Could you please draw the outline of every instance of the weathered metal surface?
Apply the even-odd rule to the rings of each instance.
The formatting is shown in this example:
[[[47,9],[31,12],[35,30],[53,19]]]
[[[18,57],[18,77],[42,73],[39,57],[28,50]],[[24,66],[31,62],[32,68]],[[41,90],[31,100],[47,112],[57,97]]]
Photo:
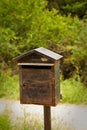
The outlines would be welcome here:
[[[36,51],[47,56],[52,59],[56,60],[60,60],[58,59],[62,58],[62,56],[52,51],[42,47],[35,49]]]

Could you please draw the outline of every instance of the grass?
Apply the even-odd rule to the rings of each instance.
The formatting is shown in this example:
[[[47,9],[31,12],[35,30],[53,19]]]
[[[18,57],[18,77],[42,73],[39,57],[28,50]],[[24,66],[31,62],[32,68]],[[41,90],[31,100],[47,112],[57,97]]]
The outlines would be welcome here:
[[[76,78],[74,75],[74,77],[67,80],[62,81],[61,84],[61,88],[63,96],[62,103],[67,103],[82,104],[87,104],[87,88],[83,86],[84,85],[80,82],[80,78],[76,76]]]
[[[0,98],[4,98],[2,97],[9,99],[7,98],[11,99],[15,99],[15,100],[19,99],[19,79],[18,75],[12,76],[11,77],[11,72],[9,71],[5,72],[0,73]]]
[[[42,117],[37,117],[36,115],[32,115],[25,112],[24,113],[24,117],[17,117],[14,115],[15,120],[16,118],[15,122],[13,121],[12,120],[13,117],[11,116],[12,112],[11,112],[7,110],[8,111],[3,112],[5,113],[0,114],[0,130],[44,130],[44,123],[43,119],[39,119]],[[72,123],[70,124],[69,124],[65,121],[63,120],[65,119],[59,118],[61,117],[55,118],[55,117],[51,119],[51,124],[52,130],[75,130],[75,129]]]
[[[83,85],[80,81],[80,78],[76,76],[73,76],[75,77],[66,80],[62,80],[60,83],[63,98],[62,99],[62,103],[66,103],[81,104],[87,104],[87,88],[83,87]],[[26,115],[26,111],[24,117],[25,118],[17,118],[17,122],[15,123],[13,123],[10,116],[11,112],[6,112],[0,115],[0,130],[43,130],[44,128],[43,124],[37,116],[35,119],[35,117],[28,115]],[[4,98],[13,99],[19,99],[19,80],[18,75],[12,76],[11,75],[10,71],[8,71],[8,72],[0,74],[0,98]],[[52,119],[54,126],[52,126],[52,129],[55,130],[60,130],[61,127],[64,126],[63,130],[70,130],[69,126],[67,126],[66,122],[63,120],[58,121],[58,119]],[[72,125],[70,125],[70,128],[71,126],[73,130],[74,128],[74,126]]]
[[[7,114],[1,114],[0,117],[0,130],[11,130],[11,127],[10,120]]]
[[[11,116],[10,118],[11,113],[6,113],[6,112],[0,115],[0,130],[43,130],[43,126],[40,122],[40,121],[36,119],[32,116],[32,118],[30,117],[28,121],[26,117],[22,118],[17,118],[17,122],[15,123],[11,121]]]
[[[80,78],[77,76],[75,76],[71,78],[66,80],[62,80],[60,83],[62,94],[62,103],[67,103],[82,104],[87,104],[87,87],[83,87],[83,85],[80,81]],[[19,99],[19,93],[20,95],[19,88],[19,76],[17,75],[11,76],[11,72],[9,71],[5,72],[7,73],[1,73],[0,76],[0,98],[4,98],[3,97],[7,99],[12,99],[16,100]]]

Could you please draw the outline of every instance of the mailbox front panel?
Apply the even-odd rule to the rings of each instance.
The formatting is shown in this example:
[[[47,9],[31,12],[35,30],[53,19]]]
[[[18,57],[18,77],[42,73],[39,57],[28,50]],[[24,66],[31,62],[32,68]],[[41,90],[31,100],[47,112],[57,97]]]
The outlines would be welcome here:
[[[55,82],[54,81],[54,74],[51,68],[51,66],[22,66],[21,73],[22,77],[21,75],[21,88],[20,86],[21,92],[21,96],[20,94],[21,98],[20,96],[21,103],[28,104],[35,104],[46,105],[50,106],[48,105],[53,105],[53,90]]]

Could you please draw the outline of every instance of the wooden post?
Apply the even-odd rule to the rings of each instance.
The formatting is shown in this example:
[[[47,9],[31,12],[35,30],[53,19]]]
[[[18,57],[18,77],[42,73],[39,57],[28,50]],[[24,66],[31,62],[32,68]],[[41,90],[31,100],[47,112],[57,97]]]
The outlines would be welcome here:
[[[51,130],[51,110],[50,106],[44,106],[44,130]]]

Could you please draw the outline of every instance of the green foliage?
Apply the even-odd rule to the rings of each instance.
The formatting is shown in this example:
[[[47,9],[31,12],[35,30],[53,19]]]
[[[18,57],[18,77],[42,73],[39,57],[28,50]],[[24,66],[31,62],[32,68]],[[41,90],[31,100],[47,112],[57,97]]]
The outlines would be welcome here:
[[[82,84],[79,76],[77,75],[72,78],[68,79],[67,79],[63,81],[62,79],[60,83],[63,99],[62,97],[62,103],[69,103],[82,104],[80,103],[85,104],[87,104],[87,88],[83,87],[83,84]],[[19,93],[20,95],[19,88],[19,80],[18,75],[13,76],[12,77],[10,72],[9,72],[7,72],[0,75],[0,98],[13,99],[13,100],[16,99],[16,100],[19,99]],[[25,113],[25,117],[27,118],[26,115]],[[25,127],[27,127],[26,125],[25,123]],[[30,123],[31,125],[31,122]]]
[[[20,0],[22,1],[14,0],[1,0],[0,3],[0,71],[5,71],[7,68],[12,67],[12,58],[25,52],[26,52],[31,49],[42,46],[52,50],[63,55],[64,57],[63,66],[60,68],[62,68],[62,72],[65,80],[68,76],[68,78],[74,74],[75,73],[76,73],[81,76],[82,81],[85,85],[86,87],[87,83],[86,73],[87,63],[87,59],[86,61],[87,56],[87,52],[85,48],[87,48],[87,19],[81,20],[77,17],[73,17],[73,18],[69,15],[65,16],[61,16],[57,10],[53,8],[50,12],[47,8],[47,1],[45,0],[36,0],[38,1],[32,0],[24,0],[26,1]],[[86,2],[87,1],[81,1],[76,3],[76,2],[69,0],[70,1],[59,1],[60,6],[64,3],[64,7],[68,5],[74,7],[72,8],[78,9],[76,8],[78,5],[78,8],[83,7]]]
[[[81,82],[79,77],[77,76],[73,77],[75,78],[71,78],[62,82],[61,83],[62,97],[63,95],[62,103],[67,103],[82,104],[87,104],[87,89],[83,87],[82,83]]]
[[[10,71],[6,71],[8,72],[4,72],[0,73],[0,98],[4,97],[5,98],[15,99],[19,99],[19,81],[18,76],[14,75],[16,76],[11,76],[11,75]]]
[[[0,27],[0,56],[3,57],[3,60],[7,61],[7,62],[13,58],[11,57],[14,57],[17,52],[18,54],[18,52],[17,48],[15,44],[11,44],[10,41],[11,40],[15,38],[15,36],[14,31],[13,31],[9,28],[4,28]]]
[[[0,115],[0,130],[29,130],[27,129],[31,130],[35,130],[33,129],[38,130],[42,130],[43,129],[43,125],[40,123],[38,119],[37,119],[33,116],[28,117],[30,116],[28,115],[27,114],[28,119],[26,119],[26,115],[24,118],[17,118],[17,122],[15,122],[15,123],[11,121],[11,117],[9,116],[11,116],[11,112],[9,112],[5,113],[7,112],[3,113]],[[15,116],[14,118],[16,118]]]
[[[13,130],[11,129],[10,120],[8,114],[1,114],[0,117],[0,130]]]
[[[14,37],[10,39],[11,41],[10,45],[11,44],[14,44],[14,41],[16,45],[19,44],[19,49],[21,49],[25,48],[25,46],[29,48],[30,45],[28,44],[30,43],[28,39],[31,39],[32,35],[32,33],[35,31],[33,30],[31,34],[31,30],[35,28],[31,28],[33,27],[34,24],[35,26],[35,21],[39,19],[39,18],[42,14],[43,10],[46,4],[44,3],[46,2],[41,0],[37,1],[25,1],[21,0],[20,2],[17,0],[14,3],[14,0],[10,1],[10,0],[5,1],[5,0],[4,1],[0,1],[1,6],[0,11],[1,17],[0,21],[0,25],[5,28],[10,28],[10,30],[14,32]],[[37,25],[36,25],[37,27],[39,26]],[[16,37],[16,41],[15,39]]]
[[[60,11],[60,12],[63,16],[65,14],[66,15],[71,14],[73,16],[77,15],[77,16],[81,18],[86,17],[87,17],[87,13],[86,15],[87,11],[86,13],[87,9],[87,1],[85,0],[68,0],[62,1],[64,0],[60,0],[56,1],[58,0],[52,1],[48,0],[48,7],[51,11],[53,7],[54,8],[55,8]]]
[[[67,1],[66,6],[63,7],[64,10],[67,14],[70,13],[74,16],[74,15],[78,15],[80,18],[85,16],[86,14],[86,10],[87,2],[85,0],[83,1],[79,1],[81,2],[77,1],[73,2],[74,3],[70,2],[69,5]]]

